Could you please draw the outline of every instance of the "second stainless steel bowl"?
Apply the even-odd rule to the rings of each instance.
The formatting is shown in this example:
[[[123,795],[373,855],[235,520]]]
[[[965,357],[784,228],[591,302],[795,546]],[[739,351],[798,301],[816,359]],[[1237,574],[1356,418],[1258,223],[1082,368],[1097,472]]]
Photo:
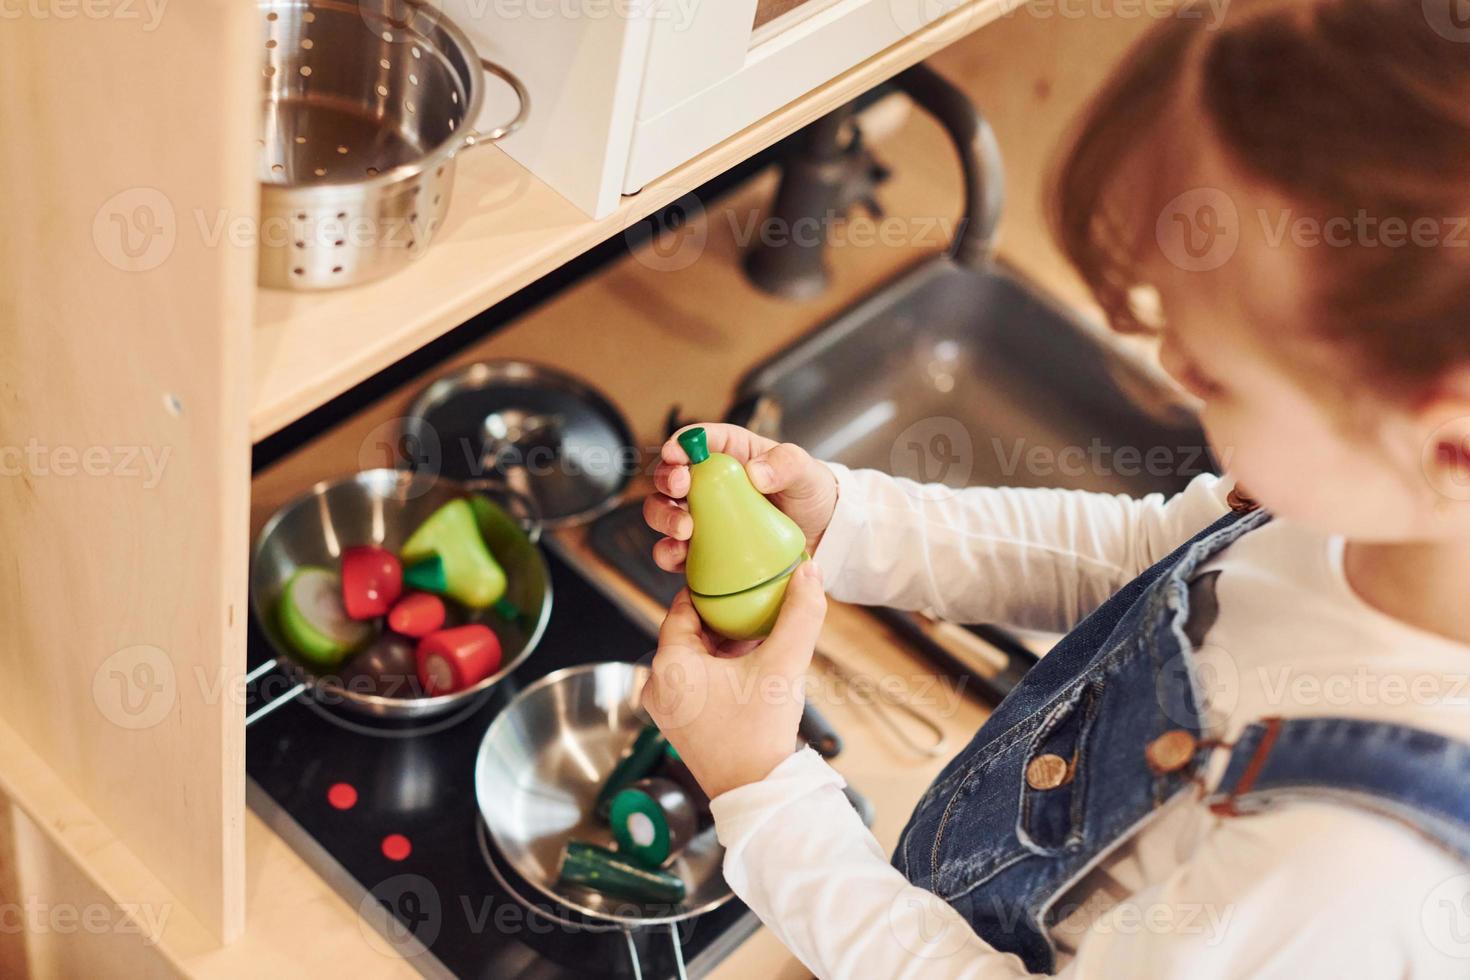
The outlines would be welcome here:
[[[539,893],[581,914],[621,926],[634,927],[673,923],[717,908],[733,896],[721,870],[724,852],[711,830],[698,835],[675,859],[671,870],[683,877],[689,892],[679,908],[647,907],[558,884],[561,851],[569,839],[604,845],[611,843],[610,831],[592,816],[596,795],[625,750],[649,721],[640,704],[648,668],[620,662],[604,662],[572,667],[550,674],[526,688],[497,716],[482,741],[475,772],[477,802],[491,838],[501,857]]]

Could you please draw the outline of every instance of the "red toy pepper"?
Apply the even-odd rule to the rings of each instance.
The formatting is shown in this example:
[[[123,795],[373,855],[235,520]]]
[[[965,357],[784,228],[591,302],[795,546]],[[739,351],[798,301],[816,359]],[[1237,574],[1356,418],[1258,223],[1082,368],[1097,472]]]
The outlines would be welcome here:
[[[438,596],[422,592],[411,592],[401,598],[388,614],[388,626],[395,632],[408,637],[421,638],[441,629],[446,619],[446,607]]]
[[[432,633],[420,640],[416,652],[418,677],[427,694],[431,696],[451,693],[469,688],[499,669],[502,659],[502,651],[497,635],[484,624],[470,624]]]
[[[371,619],[385,615],[402,593],[402,566],[396,555],[378,546],[367,545],[352,547],[343,552],[341,563],[341,578],[344,608],[351,618],[357,620]]]

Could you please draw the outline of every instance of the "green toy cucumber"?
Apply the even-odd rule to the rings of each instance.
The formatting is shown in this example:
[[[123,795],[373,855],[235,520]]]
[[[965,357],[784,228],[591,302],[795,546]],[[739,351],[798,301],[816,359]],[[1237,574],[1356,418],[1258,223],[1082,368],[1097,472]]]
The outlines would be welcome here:
[[[609,816],[612,799],[622,789],[647,776],[659,765],[667,746],[667,740],[656,726],[648,725],[639,734],[628,751],[616,765],[597,795],[594,806],[594,812],[599,819],[606,820]]]
[[[564,884],[576,885],[608,895],[640,902],[673,905],[683,901],[687,890],[683,880],[672,873],[640,867],[615,851],[578,841],[568,841],[563,852],[559,880]]]
[[[684,789],[671,780],[656,777],[641,780],[622,790],[613,797],[610,810],[610,823],[619,854],[627,856],[646,868],[662,868],[693,838],[698,829],[698,817],[693,803]]]
[[[278,622],[281,632],[291,648],[312,664],[324,667],[334,667],[367,641],[372,631],[371,623],[351,620],[343,606],[340,579],[336,573],[326,568],[308,566],[297,569],[283,589],[278,608]]]

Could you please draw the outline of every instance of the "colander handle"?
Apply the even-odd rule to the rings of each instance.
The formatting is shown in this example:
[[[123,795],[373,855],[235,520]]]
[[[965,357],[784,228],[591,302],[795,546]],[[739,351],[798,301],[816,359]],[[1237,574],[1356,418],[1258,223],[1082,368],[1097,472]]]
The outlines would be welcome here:
[[[518,112],[509,122],[486,131],[471,130],[464,134],[462,145],[466,148],[497,141],[514,132],[522,126],[528,114],[530,101],[528,92],[518,77],[507,69],[485,58],[480,58],[480,64],[485,71],[502,79],[514,90],[518,100]]]

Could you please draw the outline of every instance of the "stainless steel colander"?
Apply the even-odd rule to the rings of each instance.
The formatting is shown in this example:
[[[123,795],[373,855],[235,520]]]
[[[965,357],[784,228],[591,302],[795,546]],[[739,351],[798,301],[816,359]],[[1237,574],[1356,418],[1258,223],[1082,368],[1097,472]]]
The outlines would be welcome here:
[[[530,103],[523,84],[508,70],[478,57],[470,41],[446,16],[429,5],[405,0],[262,0],[264,113],[260,143],[261,209],[259,279],[262,285],[295,289],[333,288],[363,282],[395,271],[423,253],[447,214],[457,151],[499,139],[520,127]],[[485,97],[484,71],[500,77],[513,89],[520,105],[513,120],[490,131],[473,128]]]

